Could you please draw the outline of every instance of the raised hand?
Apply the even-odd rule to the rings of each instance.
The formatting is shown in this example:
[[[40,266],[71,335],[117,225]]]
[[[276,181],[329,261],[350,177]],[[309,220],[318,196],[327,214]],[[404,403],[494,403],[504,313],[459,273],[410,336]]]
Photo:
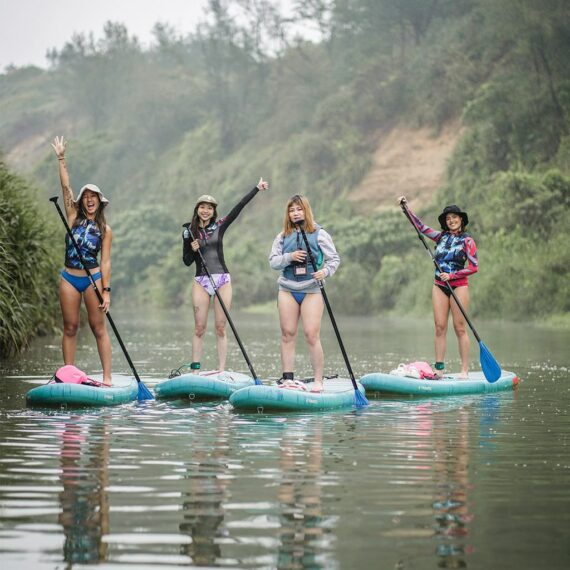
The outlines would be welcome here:
[[[56,136],[54,139],[53,143],[51,145],[53,148],[58,158],[63,158],[65,153],[67,142],[62,135],[61,137]]]
[[[261,191],[267,190],[269,187],[269,183],[266,181],[261,177],[257,185],[257,188]]]

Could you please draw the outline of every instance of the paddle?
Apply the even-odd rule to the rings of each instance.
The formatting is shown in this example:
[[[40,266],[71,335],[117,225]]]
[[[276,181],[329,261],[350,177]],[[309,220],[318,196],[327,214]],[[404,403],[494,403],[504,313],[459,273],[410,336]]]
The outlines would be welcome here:
[[[365,396],[359,390],[343,343],[325,290],[323,281],[316,280],[324,301],[338,341],[353,387],[355,391],[355,406],[362,407],[368,405],[369,403]],[[306,246],[309,259],[314,270],[314,273],[318,271],[317,265],[313,256],[308,239],[302,226],[303,220],[295,223],[296,224],[301,233]]]
[[[497,382],[501,375],[501,367],[490,351],[485,345],[481,339],[469,318],[465,310],[454,291],[449,282],[447,280],[445,284],[450,292],[467,322],[479,344],[480,350],[480,363],[486,379],[491,383]],[[437,269],[441,274],[442,270],[433,253],[427,244],[422,234],[417,227],[405,203],[400,204],[403,212],[414,227],[420,240],[423,244]]]
[[[154,399],[153,395],[140,379],[124,344],[112,318],[108,311],[106,315],[129,365],[138,384],[138,400],[145,400]],[[81,263],[88,277],[100,303],[103,303],[103,298],[97,287],[90,270],[86,267],[85,262],[78,245],[58,203],[58,197],[55,196],[49,199],[54,204],[65,227],[68,235],[77,253]]]
[[[224,313],[239,346],[256,385],[260,385],[263,383],[259,379],[248,356],[226,307],[220,295],[214,280],[208,268],[200,248],[197,251],[203,267],[209,279],[216,296]],[[192,223],[187,223],[182,225],[188,230],[191,240],[195,242],[195,238],[190,228]]]

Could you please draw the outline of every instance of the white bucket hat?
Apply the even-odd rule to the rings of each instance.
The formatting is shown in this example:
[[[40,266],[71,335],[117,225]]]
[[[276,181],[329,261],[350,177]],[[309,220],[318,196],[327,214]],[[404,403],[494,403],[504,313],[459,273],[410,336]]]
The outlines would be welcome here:
[[[106,205],[110,202],[103,194],[99,187],[94,184],[86,184],[81,188],[76,200],[75,202],[80,204],[83,193],[87,190],[97,193],[99,196],[102,207]]]

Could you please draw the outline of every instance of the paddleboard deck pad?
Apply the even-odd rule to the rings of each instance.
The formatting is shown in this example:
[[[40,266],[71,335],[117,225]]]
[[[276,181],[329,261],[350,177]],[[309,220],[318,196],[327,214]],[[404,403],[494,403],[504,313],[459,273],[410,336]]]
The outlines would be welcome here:
[[[337,378],[333,380],[325,380],[323,392],[315,393],[310,391],[314,388],[314,383],[306,383],[306,390],[275,386],[256,385],[240,389],[231,395],[229,401],[236,410],[255,411],[260,413],[276,411],[323,411],[344,408],[350,408],[355,406],[355,391],[350,380],[346,378]],[[365,391],[363,385],[357,384],[360,391],[364,396]]]
[[[360,381],[367,391],[384,393],[429,396],[443,396],[498,392],[514,389],[518,384],[519,380],[513,372],[503,370],[499,379],[493,383],[488,382],[482,372],[469,372],[469,379],[459,379],[458,374],[449,374],[438,380],[419,379],[399,376],[386,373],[371,373],[363,376]]]
[[[61,406],[86,407],[92,406],[96,407],[120,405],[138,399],[138,385],[136,379],[132,376],[113,374],[112,379],[113,385],[109,387],[103,386],[92,386],[84,384],[60,383],[53,381],[41,386],[32,389],[26,394],[27,405],[34,406],[57,407]],[[102,375],[98,375],[91,377],[94,381],[102,382]]]
[[[199,373],[189,373],[178,376],[159,382],[155,387],[155,394],[157,398],[164,398],[179,399],[183,398],[196,399],[225,399],[229,398],[231,394],[237,390],[254,384],[254,380],[251,376],[237,372],[225,371],[221,372],[213,371],[202,371]]]

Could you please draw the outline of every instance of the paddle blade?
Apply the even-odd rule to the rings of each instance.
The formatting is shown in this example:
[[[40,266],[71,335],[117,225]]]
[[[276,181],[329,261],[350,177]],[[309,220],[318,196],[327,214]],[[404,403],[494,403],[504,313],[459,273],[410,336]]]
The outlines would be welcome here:
[[[137,398],[139,401],[150,400],[154,399],[153,395],[150,391],[141,380],[138,383],[138,394]]]
[[[484,375],[488,382],[493,383],[497,381],[501,376],[501,368],[496,360],[489,350],[482,341],[479,342],[480,350],[480,362]]]
[[[262,384],[261,380],[256,377],[254,380],[255,385],[262,385]]]
[[[355,392],[355,406],[358,407],[363,407],[369,405],[369,401],[367,399],[360,391],[360,390],[356,389]]]

